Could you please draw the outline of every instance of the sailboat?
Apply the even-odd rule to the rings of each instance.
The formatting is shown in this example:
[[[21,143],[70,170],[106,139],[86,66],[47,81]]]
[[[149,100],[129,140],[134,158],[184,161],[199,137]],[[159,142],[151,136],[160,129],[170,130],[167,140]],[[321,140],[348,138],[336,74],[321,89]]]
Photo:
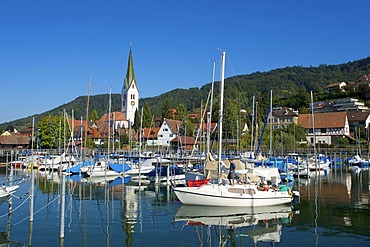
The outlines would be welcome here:
[[[9,185],[3,184],[0,188],[0,198],[3,198],[9,196],[15,192],[17,191],[17,189],[21,186],[19,185]]]
[[[174,191],[179,200],[186,205],[220,206],[237,207],[266,206],[277,205],[289,203],[293,200],[293,191],[279,191],[271,189],[267,191],[259,191],[257,184],[252,183],[231,185],[227,184],[221,184],[219,183],[215,184],[207,183],[209,184],[204,184],[198,187],[178,187],[174,188]],[[221,57],[222,61],[221,74],[220,97],[219,131],[218,165],[220,168],[221,162],[222,144],[222,125],[223,105],[224,83],[225,58],[226,52],[222,52]]]

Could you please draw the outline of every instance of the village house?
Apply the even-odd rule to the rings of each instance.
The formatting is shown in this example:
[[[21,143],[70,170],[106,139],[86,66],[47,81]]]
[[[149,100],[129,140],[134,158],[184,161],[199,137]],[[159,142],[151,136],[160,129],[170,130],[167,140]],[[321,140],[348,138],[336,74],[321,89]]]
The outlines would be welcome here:
[[[141,141],[145,144],[144,145],[149,147],[152,146],[157,146],[158,144],[158,133],[160,129],[160,127],[153,127],[151,128],[143,128],[141,132]],[[140,137],[140,136],[138,137],[139,139]]]
[[[178,150],[189,151],[193,150],[194,146],[196,145],[196,141],[193,137],[185,136],[178,136],[171,140],[171,146],[172,146],[174,150]]]
[[[325,92],[327,93],[334,92],[332,91],[337,92],[345,92],[345,86],[348,84],[345,82],[334,82],[336,83],[332,83],[324,87]]]
[[[1,136],[0,134],[0,149],[26,149],[30,147],[31,141],[31,137],[15,133],[4,132]]]
[[[162,124],[158,132],[158,136],[157,141],[158,146],[167,147],[171,146],[170,145],[172,140],[177,137],[179,133],[179,129],[183,126],[183,121],[177,120],[168,119],[164,119]]]
[[[298,120],[298,110],[293,110],[292,108],[284,107],[278,107],[273,109],[272,114],[272,128],[275,129],[279,129],[286,128],[292,123],[296,124]],[[269,119],[269,124],[271,123]]]
[[[348,117],[346,112],[334,112],[330,113],[320,113],[314,114],[315,131],[316,141],[317,144],[326,144],[330,145],[335,144],[339,144],[339,139],[345,137],[351,139],[350,132]],[[299,114],[297,124],[301,126],[305,129],[307,141],[312,144],[314,143],[313,129],[312,114]]]
[[[362,129],[367,131],[369,126],[370,120],[370,112],[348,112],[347,114],[348,122],[349,120],[350,132],[351,136],[356,136],[356,132],[359,132],[361,128]]]
[[[202,137],[206,137],[208,125],[208,123],[202,123],[202,124],[201,126],[199,122],[198,124],[195,124],[195,133],[198,133],[200,131]],[[217,127],[217,123],[211,123],[210,129],[210,133],[212,134],[216,131]]]
[[[370,74],[366,74],[368,75],[365,75],[358,79],[358,81],[356,83],[356,87],[359,87],[361,85],[365,85],[370,86]]]

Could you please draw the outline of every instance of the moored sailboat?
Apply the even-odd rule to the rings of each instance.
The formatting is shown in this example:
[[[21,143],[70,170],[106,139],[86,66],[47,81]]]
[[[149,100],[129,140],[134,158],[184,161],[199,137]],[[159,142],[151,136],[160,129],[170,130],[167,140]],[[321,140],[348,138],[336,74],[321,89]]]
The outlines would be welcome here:
[[[213,184],[207,183],[209,184],[204,184],[198,187],[178,187],[174,188],[174,192],[182,203],[188,205],[220,206],[240,207],[263,206],[268,206],[289,203],[293,200],[293,195],[292,191],[283,191],[275,190],[261,191],[256,184],[252,183],[247,184],[223,185],[221,183]],[[219,132],[218,165],[219,167],[221,166],[222,140],[222,126],[223,104],[224,79],[225,59],[225,52],[222,52],[221,82],[220,89],[220,100],[219,123]],[[218,178],[220,178],[220,167],[219,169]]]

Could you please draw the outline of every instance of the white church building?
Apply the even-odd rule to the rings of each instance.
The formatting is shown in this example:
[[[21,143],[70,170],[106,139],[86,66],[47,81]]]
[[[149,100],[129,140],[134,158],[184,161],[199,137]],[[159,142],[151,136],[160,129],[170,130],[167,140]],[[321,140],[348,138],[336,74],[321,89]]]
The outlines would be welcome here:
[[[126,118],[127,122],[127,126],[124,127],[128,128],[134,124],[135,120],[135,112],[138,108],[139,104],[139,91],[137,85],[134,69],[132,54],[132,47],[130,44],[130,51],[129,55],[127,71],[122,90],[121,95],[121,110],[124,115]]]

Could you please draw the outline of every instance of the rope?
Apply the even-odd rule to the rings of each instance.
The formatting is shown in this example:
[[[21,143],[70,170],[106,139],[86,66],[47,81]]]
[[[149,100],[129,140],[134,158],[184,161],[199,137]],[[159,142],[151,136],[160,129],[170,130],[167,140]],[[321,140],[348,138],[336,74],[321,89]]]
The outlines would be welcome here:
[[[26,200],[19,205],[13,210],[11,211],[14,212],[22,206],[30,197],[30,195]],[[0,218],[2,218],[8,215],[8,213],[5,214],[0,216]]]
[[[45,208],[51,204],[57,199],[61,196],[58,196],[55,198],[47,204],[35,212],[34,215],[35,215]],[[26,217],[20,221],[12,225],[13,226],[17,225],[30,218],[30,216],[28,216]]]

